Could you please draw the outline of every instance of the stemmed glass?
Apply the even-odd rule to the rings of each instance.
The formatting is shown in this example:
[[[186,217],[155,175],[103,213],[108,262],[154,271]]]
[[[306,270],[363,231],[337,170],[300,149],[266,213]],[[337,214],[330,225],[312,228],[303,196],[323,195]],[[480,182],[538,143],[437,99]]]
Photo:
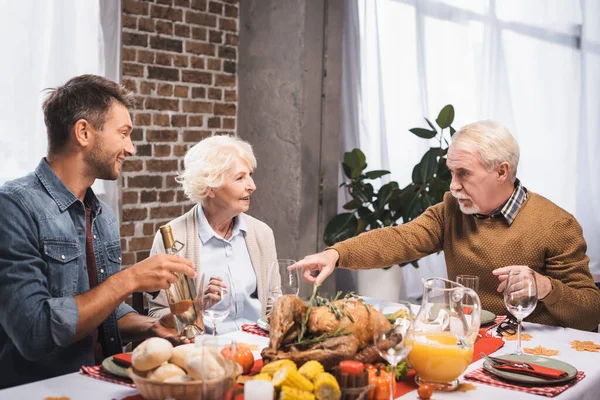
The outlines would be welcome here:
[[[375,323],[374,332],[374,343],[379,354],[383,358],[391,365],[392,369],[390,383],[390,400],[394,400],[395,386],[395,373],[397,364],[405,358],[411,350],[411,346],[407,345],[405,341],[409,330],[412,325],[413,318],[410,303],[404,302],[400,302],[400,306],[394,314],[404,314],[406,317],[397,318],[395,322],[389,330],[383,325],[383,321],[379,320]],[[381,302],[374,307],[384,315],[384,306],[389,305],[389,302]],[[397,312],[403,310],[405,312]]]
[[[277,260],[279,272],[281,277],[281,290],[282,294],[287,294],[298,295],[300,286],[300,272],[298,269],[292,270],[288,270],[288,267],[296,263],[296,261],[291,259],[279,259]]]
[[[506,287],[504,291],[504,302],[509,312],[517,319],[518,325],[517,333],[518,335],[518,341],[517,348],[514,354],[521,355],[525,354],[521,346],[521,327],[523,319],[533,312],[537,304],[537,286],[534,272],[528,269],[514,269],[509,272],[507,280]]]
[[[222,322],[228,317],[233,305],[233,300],[231,290],[231,279],[228,273],[221,271],[205,271],[200,278],[200,283],[199,292],[202,297],[202,302],[203,319],[207,321],[212,328],[212,335],[216,337],[217,331],[217,322]]]
[[[271,312],[272,308],[279,297],[283,295],[298,295],[300,287],[300,270],[288,270],[287,267],[296,263],[296,261],[291,259],[278,259],[276,267],[279,273],[278,276],[269,282],[268,294],[267,315]]]

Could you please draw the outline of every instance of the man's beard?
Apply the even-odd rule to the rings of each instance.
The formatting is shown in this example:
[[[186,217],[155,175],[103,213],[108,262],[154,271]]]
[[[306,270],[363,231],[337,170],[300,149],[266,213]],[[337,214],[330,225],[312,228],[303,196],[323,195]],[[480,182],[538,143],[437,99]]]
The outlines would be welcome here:
[[[453,191],[451,191],[452,195],[457,199],[465,199],[470,201],[472,205],[469,207],[464,206],[463,203],[459,202],[459,207],[462,213],[467,214],[467,215],[480,213],[480,209],[472,200],[469,196],[463,195]]]
[[[120,172],[115,169],[116,158],[107,154],[103,156],[102,145],[102,140],[97,140],[87,158],[88,163],[94,172],[96,179],[110,180],[114,180],[118,179]]]

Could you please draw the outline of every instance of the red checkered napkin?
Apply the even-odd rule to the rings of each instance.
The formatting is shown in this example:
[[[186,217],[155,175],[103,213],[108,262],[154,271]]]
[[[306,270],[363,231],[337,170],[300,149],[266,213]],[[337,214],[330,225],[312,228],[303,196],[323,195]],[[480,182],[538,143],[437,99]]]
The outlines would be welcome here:
[[[576,378],[563,385],[541,386],[529,386],[525,384],[522,385],[514,383],[509,383],[498,378],[494,375],[481,368],[479,368],[471,372],[464,376],[465,379],[479,382],[498,387],[549,397],[554,397],[558,395],[574,385],[585,377],[584,371],[579,371],[576,376]]]
[[[136,387],[134,383],[128,378],[120,377],[109,373],[104,370],[99,364],[98,366],[89,367],[87,366],[82,366],[80,372],[83,374],[91,377],[97,379],[134,388]]]
[[[265,337],[269,337],[269,332],[268,332],[261,328],[255,323],[251,323],[253,324],[243,324],[242,326],[242,330],[246,332],[258,335]]]

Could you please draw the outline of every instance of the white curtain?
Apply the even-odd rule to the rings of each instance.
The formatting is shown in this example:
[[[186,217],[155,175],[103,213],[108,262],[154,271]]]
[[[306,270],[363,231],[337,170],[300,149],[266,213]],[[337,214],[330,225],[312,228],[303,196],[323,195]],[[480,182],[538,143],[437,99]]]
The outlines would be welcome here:
[[[117,81],[119,74],[120,2],[108,0],[64,0],[44,1],[26,0],[22,1],[2,0],[0,18],[1,52],[4,56],[0,68],[0,155],[4,165],[0,170],[0,183],[22,176],[33,170],[41,158],[46,155],[47,139],[41,106],[46,95],[44,89],[58,86],[75,76],[86,73],[101,75]],[[93,187],[96,193],[118,214],[118,198],[115,182],[97,181]]]
[[[427,127],[423,117],[435,118],[444,105],[453,104],[456,111],[454,128],[481,119],[495,119],[507,126],[521,145],[521,159],[518,175],[527,188],[546,197],[576,216],[583,227],[588,246],[592,272],[600,274],[600,195],[599,168],[594,156],[600,145],[598,134],[600,126],[600,29],[597,25],[600,15],[598,2],[561,0],[486,0],[346,0],[347,8],[355,11],[359,18],[346,18],[345,56],[352,54],[352,49],[360,49],[352,61],[360,79],[344,74],[343,95],[353,97],[358,105],[347,99],[343,105],[343,118],[357,113],[359,135],[346,128],[342,134],[360,138],[357,142],[344,142],[342,153],[357,145],[365,152],[370,169],[389,169],[401,188],[409,183],[412,171],[430,144],[407,131],[413,127]],[[409,266],[403,268],[403,285],[394,284],[399,298],[414,299],[420,295],[420,277],[446,274],[443,256],[434,255],[420,262],[419,271]],[[358,36],[358,44],[351,41]]]

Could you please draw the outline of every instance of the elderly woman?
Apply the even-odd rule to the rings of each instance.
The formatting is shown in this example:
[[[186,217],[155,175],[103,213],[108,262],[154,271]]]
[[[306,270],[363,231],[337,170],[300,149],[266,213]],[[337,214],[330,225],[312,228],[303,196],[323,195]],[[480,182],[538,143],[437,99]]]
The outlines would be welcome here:
[[[273,232],[266,224],[246,214],[250,204],[251,195],[256,189],[252,176],[257,163],[251,147],[247,142],[232,136],[213,136],[203,140],[187,151],[184,161],[185,168],[178,178],[187,197],[197,204],[190,211],[170,222],[174,239],[186,245],[179,254],[195,263],[199,280],[204,270],[218,271],[231,277],[231,288],[233,306],[228,317],[218,325],[219,334],[241,329],[242,324],[253,323],[266,314],[270,283],[274,288],[280,280]],[[159,317],[170,313],[165,291],[161,291],[155,299],[148,296],[149,316]],[[160,233],[156,233],[151,253],[165,252]],[[195,282],[197,289],[201,282]]]

